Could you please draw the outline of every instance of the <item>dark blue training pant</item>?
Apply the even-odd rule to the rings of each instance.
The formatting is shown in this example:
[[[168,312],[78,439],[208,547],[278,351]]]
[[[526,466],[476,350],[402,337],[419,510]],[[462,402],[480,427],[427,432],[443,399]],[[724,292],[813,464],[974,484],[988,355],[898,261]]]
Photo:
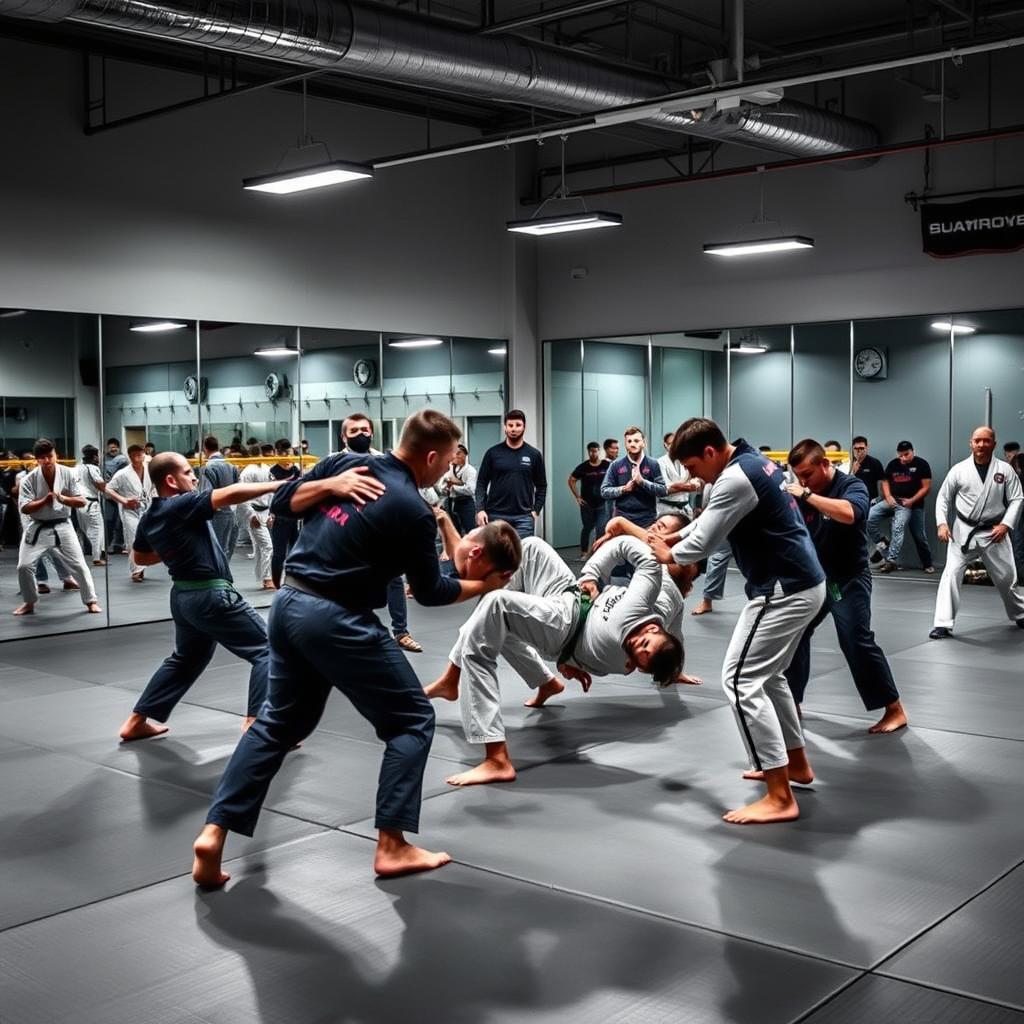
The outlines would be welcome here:
[[[269,666],[267,631],[263,620],[236,590],[229,588],[188,591],[171,590],[170,607],[175,626],[175,650],[156,671],[134,708],[135,712],[165,723],[176,705],[209,664],[218,643],[251,665],[248,696],[247,716],[257,715],[266,695]]]
[[[268,698],[257,719],[243,736],[222,776],[206,821],[245,835],[252,835],[268,788],[288,751],[315,730],[333,687],[341,691],[370,723],[386,746],[378,782],[375,824],[377,828],[418,832],[423,775],[434,732],[434,710],[400,649],[371,611],[356,611],[284,586],[274,597],[269,620],[271,663]]]
[[[823,608],[806,630],[785,676],[797,705],[802,703],[810,673],[810,642],[815,628],[831,613],[835,626],[839,644],[866,710],[882,709],[900,698],[887,659],[875,640],[870,624],[872,583],[870,571],[866,568],[861,574],[840,585],[841,601],[833,600],[830,592],[833,584],[829,583]]]

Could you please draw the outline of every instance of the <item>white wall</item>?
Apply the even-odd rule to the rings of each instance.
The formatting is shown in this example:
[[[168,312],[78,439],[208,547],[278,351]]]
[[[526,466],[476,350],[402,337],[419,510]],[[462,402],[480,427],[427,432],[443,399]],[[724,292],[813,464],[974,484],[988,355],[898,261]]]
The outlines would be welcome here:
[[[702,255],[703,243],[753,235],[759,199],[757,176],[632,191],[589,199],[590,207],[621,212],[626,220],[621,229],[544,239],[539,251],[539,327],[543,339],[780,323],[1020,306],[1024,254],[938,260],[922,255],[919,218],[902,197],[923,187],[923,153],[887,157],[867,169],[809,168],[765,174],[767,217],[783,220],[785,231],[815,237],[816,249],[780,256],[727,261]],[[1024,157],[1024,139],[1013,138],[994,143],[950,147],[933,154],[933,188],[940,192],[1020,183]],[[883,126],[886,142],[922,136],[925,120],[938,127],[938,107],[921,102],[918,94],[889,75],[857,84],[855,111]],[[987,58],[969,58],[964,70],[949,78],[962,97],[947,110],[948,133],[982,129],[987,121]],[[1015,50],[994,58],[992,124],[1024,122],[1024,66]],[[725,151],[733,163],[756,163],[757,151]],[[585,280],[570,280],[572,267],[587,267]],[[667,167],[645,169],[665,177]]]
[[[20,140],[0,166],[4,243],[0,251],[0,306],[278,323],[502,337],[506,322],[503,271],[510,246],[503,228],[508,203],[503,169],[512,158],[501,150],[381,171],[375,181],[289,199],[242,192],[240,179],[272,169],[301,130],[299,97],[265,90],[87,138],[81,130],[82,72],[79,56],[55,49],[1,40],[0,91],[6,98],[4,128],[7,139]],[[334,158],[361,160],[426,146],[424,123],[417,118],[310,100],[310,130],[329,143]],[[200,91],[200,81],[121,66],[111,70],[111,87],[138,109]],[[467,130],[433,125],[434,143],[465,135]]]

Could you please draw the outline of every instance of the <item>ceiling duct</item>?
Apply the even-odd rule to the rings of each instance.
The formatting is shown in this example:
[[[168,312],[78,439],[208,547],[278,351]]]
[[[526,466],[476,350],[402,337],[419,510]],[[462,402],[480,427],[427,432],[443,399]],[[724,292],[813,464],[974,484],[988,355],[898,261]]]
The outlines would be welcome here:
[[[663,79],[600,67],[581,59],[509,36],[483,35],[385,7],[333,0],[234,0],[0,0],[0,15],[50,22],[68,22],[115,30],[375,80],[576,115],[638,103],[671,91]],[[644,123],[699,136],[801,156],[825,155],[873,148],[880,140],[872,125],[797,102],[783,100],[774,104],[741,103],[732,109],[662,114]]]

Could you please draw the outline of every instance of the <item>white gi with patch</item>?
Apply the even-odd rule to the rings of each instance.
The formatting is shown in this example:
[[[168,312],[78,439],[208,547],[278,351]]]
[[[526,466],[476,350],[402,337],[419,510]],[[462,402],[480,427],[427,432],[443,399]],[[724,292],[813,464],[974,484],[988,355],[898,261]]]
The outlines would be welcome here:
[[[93,579],[71,521],[71,508],[60,501],[59,495],[63,493],[76,497],[81,497],[77,474],[71,468],[58,464],[54,468],[53,488],[49,487],[40,468],[28,472],[19,485],[18,505],[27,526],[21,538],[18,562],[18,581],[23,600],[28,604],[37,603],[39,595],[35,575],[36,563],[48,552],[57,552],[61,563],[65,565],[78,586],[82,602],[86,605],[97,601]],[[56,497],[33,513],[23,513],[24,506],[49,494],[51,490]]]
[[[939,583],[933,626],[952,629],[959,606],[962,580],[967,563],[979,558],[984,562],[990,578],[1001,596],[1008,617],[1015,622],[1024,618],[1024,590],[1018,584],[1013,554],[1012,539],[1009,533],[1000,542],[992,542],[991,528],[1000,522],[1013,530],[1020,518],[1024,495],[1019,477],[1009,464],[993,457],[983,483],[972,456],[954,465],[943,482],[936,499],[936,524],[950,526],[951,538],[947,546],[947,560]]]
[[[559,555],[541,538],[531,537],[522,541],[522,563],[505,589],[486,594],[461,629],[448,661],[461,669],[460,708],[465,738],[474,744],[504,740],[496,659],[501,654],[532,689],[540,686],[552,675],[543,659],[558,659],[575,629],[577,608],[576,579]],[[642,542],[624,536],[603,546],[585,565],[580,579],[604,579],[614,566],[628,560],[637,569],[628,586],[606,587],[594,602],[569,663],[595,676],[627,673],[627,655],[622,644],[631,632],[644,623],[656,621],[678,636],[683,602],[675,583]]]
[[[140,503],[134,508],[127,508],[119,503],[118,507],[124,533],[125,547],[128,553],[128,567],[130,576],[140,575],[145,568],[135,562],[133,554],[133,545],[139,522],[149,507],[151,499],[157,495],[150,479],[148,465],[144,463],[141,478],[131,464],[120,469],[113,475],[107,485],[107,491],[113,491],[125,499],[136,499]]]

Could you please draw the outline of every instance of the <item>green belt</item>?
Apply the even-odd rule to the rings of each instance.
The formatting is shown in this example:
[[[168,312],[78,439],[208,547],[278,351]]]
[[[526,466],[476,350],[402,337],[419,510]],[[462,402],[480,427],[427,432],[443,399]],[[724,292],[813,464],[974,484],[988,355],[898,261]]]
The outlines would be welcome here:
[[[586,620],[592,608],[592,601],[588,593],[582,592],[578,586],[574,585],[565,589],[565,593],[573,593],[576,598],[576,619],[574,627],[568,640],[560,652],[557,664],[567,663],[574,655],[575,648],[582,634]]]
[[[173,584],[174,589],[181,591],[196,591],[226,589],[233,589],[233,583],[229,580],[217,578],[219,579],[199,580],[176,580]]]

